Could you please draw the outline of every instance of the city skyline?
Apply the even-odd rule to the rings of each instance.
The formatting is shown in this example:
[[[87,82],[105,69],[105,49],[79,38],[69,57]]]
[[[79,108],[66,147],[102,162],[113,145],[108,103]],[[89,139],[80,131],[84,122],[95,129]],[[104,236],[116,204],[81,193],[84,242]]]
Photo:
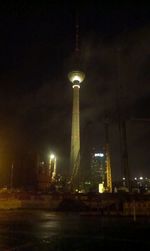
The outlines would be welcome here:
[[[72,88],[67,78],[68,70],[68,62],[72,55],[75,45],[75,8],[67,4],[54,4],[47,6],[28,5],[22,6],[7,6],[3,5],[1,11],[1,57],[0,61],[1,65],[0,74],[1,83],[0,110],[1,121],[0,128],[0,167],[0,173],[4,172],[5,168],[3,164],[5,160],[21,152],[42,152],[46,155],[54,151],[58,157],[58,164],[60,168],[67,171],[70,151],[72,100]],[[86,70],[86,76],[85,85],[81,92],[81,142],[83,154],[87,151],[86,147],[100,147],[104,145],[104,121],[107,116],[110,122],[110,142],[113,180],[121,177],[119,143],[119,135],[116,112],[117,111],[116,98],[118,76],[116,72],[120,72],[120,82],[122,86],[120,96],[122,105],[125,109],[127,122],[127,137],[129,157],[129,164],[131,171],[131,176],[150,176],[149,165],[150,161],[149,154],[150,122],[134,120],[136,118],[150,119],[149,104],[149,95],[150,91],[149,80],[149,72],[150,38],[148,9],[117,9],[87,4],[83,9],[82,4],[79,11],[81,56]],[[118,48],[121,48],[121,61],[118,66],[117,59]]]

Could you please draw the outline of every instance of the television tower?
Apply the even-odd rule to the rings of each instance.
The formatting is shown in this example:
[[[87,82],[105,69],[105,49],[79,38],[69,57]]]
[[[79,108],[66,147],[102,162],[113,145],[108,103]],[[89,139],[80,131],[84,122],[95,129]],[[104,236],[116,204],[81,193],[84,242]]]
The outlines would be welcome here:
[[[80,70],[79,63],[78,58],[79,60],[79,26],[77,21],[76,26],[76,37],[75,56],[75,69],[69,72],[68,77],[71,83],[72,83],[73,93],[73,100],[72,115],[72,119],[71,138],[71,143],[70,162],[71,173],[70,180],[70,185],[73,190],[77,188],[79,185],[79,179],[80,159],[80,115],[79,98],[79,94],[80,86],[83,81],[85,77],[85,73]]]

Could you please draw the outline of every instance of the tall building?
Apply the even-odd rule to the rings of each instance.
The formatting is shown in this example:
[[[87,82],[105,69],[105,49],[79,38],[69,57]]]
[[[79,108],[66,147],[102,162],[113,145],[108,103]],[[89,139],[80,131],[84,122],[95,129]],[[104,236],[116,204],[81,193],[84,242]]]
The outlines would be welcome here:
[[[96,192],[100,191],[99,190],[100,183],[104,188],[106,185],[106,158],[103,152],[97,152],[93,151],[93,153],[91,155],[91,168],[90,166],[91,172],[91,179],[90,177],[91,189],[92,191]]]
[[[37,171],[37,176],[38,190],[43,191],[44,191],[44,192],[49,190],[50,185],[49,172],[49,167],[47,163],[43,161],[39,161]]]

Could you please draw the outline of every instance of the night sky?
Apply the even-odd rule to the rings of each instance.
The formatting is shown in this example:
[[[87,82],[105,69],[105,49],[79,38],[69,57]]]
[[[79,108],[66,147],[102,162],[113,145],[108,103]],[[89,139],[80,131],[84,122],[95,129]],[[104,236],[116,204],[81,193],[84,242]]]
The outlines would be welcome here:
[[[150,39],[150,22],[149,8],[144,7],[134,8],[113,8],[94,3],[84,5],[80,4],[80,8],[66,1],[59,3],[52,2],[48,5],[29,5],[25,3],[7,5],[3,3],[0,9],[0,82],[1,86],[0,97],[0,180],[2,184],[7,180],[10,164],[17,155],[18,159],[24,153],[36,153],[48,155],[53,150],[57,155],[59,169],[66,173],[69,163],[72,102],[72,88],[67,78],[69,63],[75,48],[75,20],[77,9],[79,18],[80,30],[80,37],[79,42],[86,78],[80,90],[81,122],[81,151],[84,157],[93,146],[101,150],[105,142],[104,127],[105,116],[108,116],[110,131],[110,142],[113,179],[115,180],[121,177],[119,142],[118,118],[117,113],[118,109],[117,102],[119,97],[121,111],[125,111],[123,116],[126,118],[129,161],[131,176],[150,176],[150,157],[149,153],[150,145]],[[134,119],[136,118],[145,119],[140,121]]]

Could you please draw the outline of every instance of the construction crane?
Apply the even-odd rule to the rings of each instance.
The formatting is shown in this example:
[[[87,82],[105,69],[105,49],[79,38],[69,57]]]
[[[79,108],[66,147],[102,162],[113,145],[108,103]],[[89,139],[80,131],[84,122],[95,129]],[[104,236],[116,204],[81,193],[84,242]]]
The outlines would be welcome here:
[[[111,166],[110,157],[109,142],[109,131],[108,124],[106,121],[105,126],[105,148],[106,164],[106,183],[107,191],[111,193],[112,191],[112,181]]]

